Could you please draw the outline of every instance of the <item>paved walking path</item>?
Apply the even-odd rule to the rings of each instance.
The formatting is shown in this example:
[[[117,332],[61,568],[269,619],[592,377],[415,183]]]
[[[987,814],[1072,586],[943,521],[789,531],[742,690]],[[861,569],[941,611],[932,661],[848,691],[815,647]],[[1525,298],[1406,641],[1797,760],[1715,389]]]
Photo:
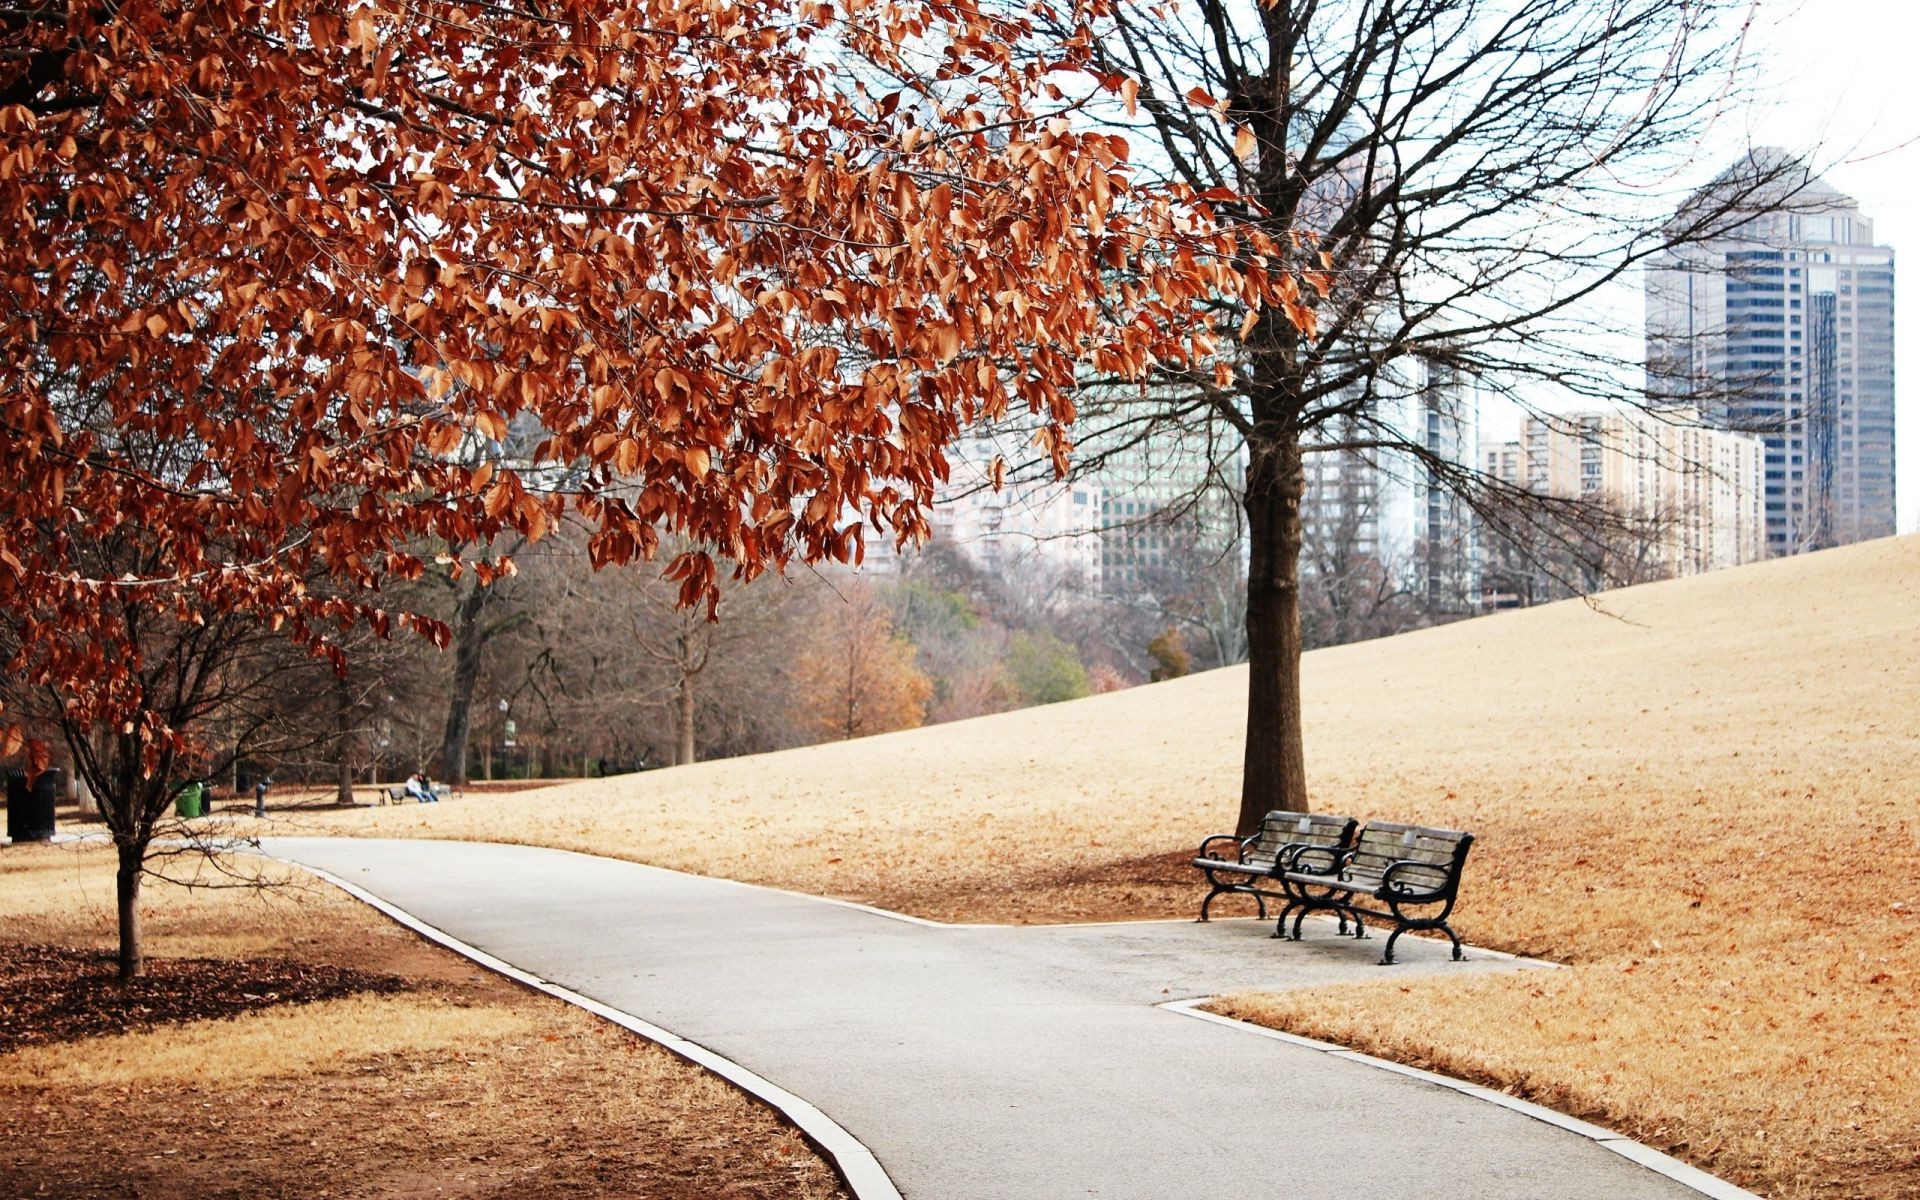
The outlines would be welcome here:
[[[1457,966],[1421,939],[1401,939],[1404,966],[1375,967],[1380,941],[1272,942],[1266,924],[1242,920],[1069,927],[936,927],[806,897],[553,850],[456,842],[271,838],[267,852],[328,871],[494,956],[705,1046],[813,1103],[869,1147],[908,1200],[1178,1200],[1244,1192],[1274,1199],[1341,1196],[1374,1200],[1673,1200],[1700,1195],[1579,1135],[1431,1083],[1157,1007],[1169,1001],[1248,988],[1514,968],[1489,955]]]

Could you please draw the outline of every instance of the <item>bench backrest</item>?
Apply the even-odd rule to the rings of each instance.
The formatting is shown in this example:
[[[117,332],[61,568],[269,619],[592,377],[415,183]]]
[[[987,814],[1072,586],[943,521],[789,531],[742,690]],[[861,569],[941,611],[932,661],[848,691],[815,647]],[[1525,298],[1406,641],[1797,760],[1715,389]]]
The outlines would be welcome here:
[[[1391,863],[1404,861],[1420,864],[1397,872],[1395,878],[1416,889],[1443,890],[1456,882],[1474,836],[1461,831],[1375,820],[1362,829],[1349,868],[1353,874],[1372,876],[1382,875]]]
[[[1274,811],[1266,815],[1256,841],[1249,853],[1250,857],[1265,860],[1273,860],[1283,847],[1297,844],[1338,849],[1349,846],[1358,823],[1354,818],[1321,814]]]

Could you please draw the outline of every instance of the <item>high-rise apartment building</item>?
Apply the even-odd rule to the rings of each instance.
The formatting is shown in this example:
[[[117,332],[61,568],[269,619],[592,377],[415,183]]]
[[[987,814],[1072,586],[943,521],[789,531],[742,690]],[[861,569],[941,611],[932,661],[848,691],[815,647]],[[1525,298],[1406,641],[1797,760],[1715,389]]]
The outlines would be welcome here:
[[[985,571],[1002,578],[1026,577],[1070,582],[1080,589],[1097,592],[1101,585],[1102,549],[1099,526],[1104,494],[1097,482],[1010,478],[997,490],[989,477],[995,457],[1015,458],[1023,444],[1016,441],[1010,449],[988,432],[962,438],[950,451],[951,481],[939,488],[929,518],[935,540],[954,546]]]
[[[1636,410],[1582,413],[1524,420],[1519,441],[1483,443],[1481,466],[1489,477],[1539,494],[1606,504],[1641,545],[1629,549],[1645,576],[1692,575],[1765,558],[1764,468],[1766,447],[1761,437],[1709,427],[1683,413],[1653,414]]]
[[[980,568],[1009,579],[1024,574],[1066,591],[1130,596],[1153,591],[1185,572],[1237,570],[1243,555],[1235,494],[1242,467],[1236,454],[1218,456],[1206,439],[1183,437],[1178,429],[1143,437],[1126,429],[1123,444],[1111,445],[1095,431],[1075,450],[1075,471],[1069,480],[1055,480],[1032,446],[1030,424],[1016,420],[961,438],[949,453],[951,480],[937,489],[930,520],[935,541],[953,546]],[[868,548],[867,569],[882,573],[897,569],[898,563]],[[990,468],[996,456],[1011,464],[1000,488],[991,487]]]
[[[1337,559],[1355,556],[1369,558],[1413,589],[1431,613],[1465,613],[1477,605],[1479,565],[1475,523],[1457,484],[1473,470],[1477,435],[1477,403],[1471,384],[1443,364],[1421,359],[1412,368],[1415,378],[1398,380],[1355,416],[1321,431],[1320,444],[1353,447],[1308,452],[1305,456],[1306,489],[1303,501],[1303,532],[1309,549]],[[1303,570],[1311,575],[1313,553]]]
[[[1086,449],[1100,453],[1099,465],[1083,477],[1101,487],[1101,588],[1110,595],[1129,596],[1152,592],[1177,575],[1222,566],[1237,574],[1244,555],[1236,497],[1244,474],[1238,454],[1222,454],[1217,446],[1169,431],[1165,435],[1138,439],[1122,449],[1105,449],[1096,442]]]
[[[1766,538],[1771,554],[1791,554],[1895,533],[1895,494],[1893,320],[1894,251],[1874,242],[1873,225],[1855,202],[1777,151],[1758,151],[1707,188],[1703,196],[1749,192],[1754,213],[1731,236],[1667,255],[1647,271],[1647,385],[1656,402],[1692,402],[1706,422],[1720,428],[1752,432],[1764,438]]]

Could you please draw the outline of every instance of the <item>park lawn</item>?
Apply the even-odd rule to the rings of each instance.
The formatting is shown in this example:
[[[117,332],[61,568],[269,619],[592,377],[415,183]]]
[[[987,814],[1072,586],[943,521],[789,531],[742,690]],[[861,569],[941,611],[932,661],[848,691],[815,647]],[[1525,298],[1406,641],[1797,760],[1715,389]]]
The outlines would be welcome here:
[[[1473,943],[1570,963],[1562,973],[1380,982],[1323,991],[1226,998],[1227,1011],[1483,1080],[1611,1126],[1777,1198],[1920,1195],[1920,1072],[1912,1071],[1920,1010],[1920,540],[1909,536],[1311,653],[1305,663],[1308,766],[1316,810],[1470,828],[1478,834],[1456,923]],[[1244,717],[1244,670],[1230,669],[1089,699],[900,734],[454,804],[300,818],[301,829],[368,835],[476,838],[556,846],[876,903],[940,919],[1034,922],[1191,914],[1203,889],[1184,864],[1201,836],[1232,824]]]
[[[275,888],[210,891],[149,883],[144,904],[156,976],[171,976],[177,959],[199,959],[195,970],[241,986],[263,960],[287,966],[277,980],[342,973],[385,981],[395,991],[351,991],[303,1003],[275,1003],[266,983],[244,997],[237,1015],[156,1022],[113,1008],[105,1016],[135,1027],[49,1042],[54,1017],[38,1011],[48,990],[83,990],[73,978],[21,977],[58,947],[93,951],[97,961],[112,949],[112,858],[103,846],[0,847],[0,1171],[5,1193],[69,1199],[134,1195],[372,1197],[403,1195],[570,1197],[581,1195],[681,1200],[722,1194],[768,1200],[845,1198],[829,1166],[775,1115],[710,1075],[615,1027],[485,972],[296,872],[240,858],[227,865],[241,874],[268,872]],[[191,859],[176,859],[169,872],[227,879]],[[206,1008],[209,994],[200,988],[187,1002]]]

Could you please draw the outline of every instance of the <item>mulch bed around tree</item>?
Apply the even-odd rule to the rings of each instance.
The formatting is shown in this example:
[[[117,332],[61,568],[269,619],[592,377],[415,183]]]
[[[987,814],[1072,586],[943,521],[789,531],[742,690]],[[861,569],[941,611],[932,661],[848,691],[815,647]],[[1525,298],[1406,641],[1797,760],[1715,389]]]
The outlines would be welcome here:
[[[408,990],[402,978],[330,965],[279,958],[226,960],[195,958],[149,958],[144,975],[124,985],[118,983],[114,955],[94,949],[26,944],[0,946],[0,1054],[26,1045],[54,1043],[141,1029],[164,1023],[224,1017],[290,1003],[306,1003],[364,992],[391,993]]]

